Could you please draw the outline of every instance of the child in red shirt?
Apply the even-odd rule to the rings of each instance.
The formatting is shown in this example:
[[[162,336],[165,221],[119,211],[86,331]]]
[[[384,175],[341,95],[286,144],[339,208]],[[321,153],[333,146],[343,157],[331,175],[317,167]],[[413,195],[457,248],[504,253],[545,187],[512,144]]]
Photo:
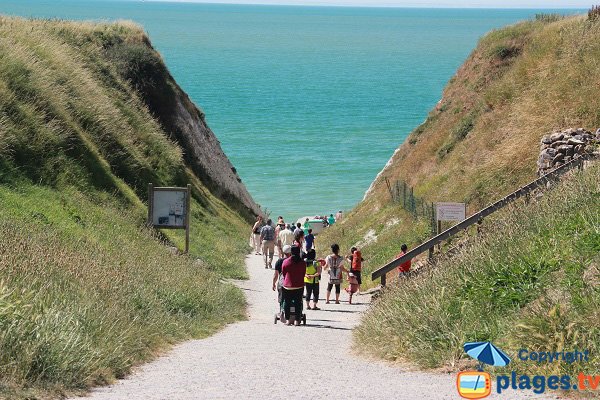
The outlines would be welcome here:
[[[411,261],[410,259],[403,263],[398,266],[398,273],[399,279],[407,276],[410,270],[411,266]],[[396,258],[396,259],[400,258],[406,254],[407,252],[407,246],[408,245],[404,244],[401,247],[401,252]]]

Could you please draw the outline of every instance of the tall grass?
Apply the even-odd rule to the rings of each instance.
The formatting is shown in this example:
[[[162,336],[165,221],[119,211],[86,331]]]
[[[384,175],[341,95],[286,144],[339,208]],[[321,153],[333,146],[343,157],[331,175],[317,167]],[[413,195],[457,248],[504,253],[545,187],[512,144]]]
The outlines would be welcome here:
[[[114,24],[77,23],[0,17],[0,236],[0,397],[59,397],[70,390],[81,389],[125,375],[132,366],[148,360],[176,341],[207,335],[227,323],[244,317],[244,298],[239,290],[222,282],[222,278],[246,278],[243,260],[248,248],[246,222],[230,203],[217,196],[183,159],[184,149],[180,148],[147,106],[139,85],[153,84],[169,75],[158,53],[149,46],[149,39],[140,27],[127,21]],[[145,228],[145,199],[148,182],[172,187],[192,183],[190,256],[176,256],[166,248],[174,245],[183,249],[184,237],[182,231],[165,231],[157,234]],[[139,69],[139,65],[159,66],[162,75]],[[135,85],[127,76],[136,73]]]
[[[358,345],[362,350],[389,359],[405,360],[430,368],[448,365],[455,366],[465,357],[461,346],[468,341],[492,341],[510,352],[523,348],[545,351],[557,351],[572,349],[589,349],[593,356],[585,371],[600,373],[600,320],[597,316],[600,302],[600,206],[600,166],[596,165],[587,171],[578,173],[539,199],[528,204],[517,204],[504,211],[490,224],[486,226],[481,236],[471,240],[457,255],[443,259],[425,273],[388,289],[367,314],[354,334]],[[516,364],[516,369],[540,373],[556,368],[556,364]],[[571,372],[577,367],[560,364],[561,372]]]
[[[81,389],[126,375],[132,366],[148,359],[169,344],[185,338],[205,336],[224,324],[243,318],[244,297],[235,287],[219,283],[220,276],[191,257],[173,255],[152,232],[135,223],[139,216],[131,211],[115,208],[110,198],[100,201],[73,190],[59,193],[48,189],[21,186],[18,191],[0,189],[0,233],[3,239],[0,244],[0,383],[7,387],[36,387],[62,389]]]

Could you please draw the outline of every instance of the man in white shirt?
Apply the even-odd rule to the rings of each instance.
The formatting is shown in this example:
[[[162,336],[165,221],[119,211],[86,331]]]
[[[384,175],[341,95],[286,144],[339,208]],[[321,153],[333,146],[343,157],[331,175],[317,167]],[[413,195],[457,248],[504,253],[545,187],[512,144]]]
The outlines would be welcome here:
[[[293,244],[294,238],[294,234],[290,226],[291,225],[287,225],[286,229],[281,230],[278,236],[277,241],[279,249],[283,252],[283,247],[287,245],[291,246]]]

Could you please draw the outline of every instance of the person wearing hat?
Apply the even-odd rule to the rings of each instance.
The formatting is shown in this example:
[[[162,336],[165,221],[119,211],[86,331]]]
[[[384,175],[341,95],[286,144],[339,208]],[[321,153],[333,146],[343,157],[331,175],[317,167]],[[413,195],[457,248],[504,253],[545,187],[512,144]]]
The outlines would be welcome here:
[[[285,245],[282,250],[283,254],[283,258],[280,258],[276,261],[274,269],[275,269],[273,277],[272,288],[274,292],[277,288],[278,294],[278,301],[280,308],[281,315],[280,319],[282,323],[286,322],[284,317],[283,308],[283,300],[282,295],[283,280],[282,269],[283,263],[285,259],[291,256],[291,245]]]

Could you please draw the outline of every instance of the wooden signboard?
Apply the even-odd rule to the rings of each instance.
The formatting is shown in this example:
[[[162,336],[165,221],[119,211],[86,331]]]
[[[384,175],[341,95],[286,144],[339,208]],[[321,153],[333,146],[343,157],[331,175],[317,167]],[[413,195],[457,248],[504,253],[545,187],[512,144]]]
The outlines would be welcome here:
[[[436,217],[437,221],[455,221],[459,222],[466,219],[466,203],[454,203],[442,202],[440,203],[436,203]]]
[[[184,188],[172,187],[154,187],[152,183],[148,185],[148,224],[155,228],[164,229],[186,229],[185,248],[185,253],[189,251],[190,213],[191,184]]]

